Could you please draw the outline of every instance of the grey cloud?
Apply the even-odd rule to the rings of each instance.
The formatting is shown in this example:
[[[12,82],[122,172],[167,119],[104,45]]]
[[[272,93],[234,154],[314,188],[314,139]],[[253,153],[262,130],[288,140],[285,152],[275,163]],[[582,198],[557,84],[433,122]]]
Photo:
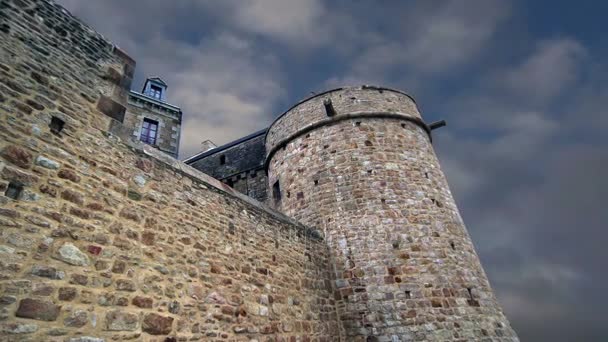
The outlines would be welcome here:
[[[586,54],[585,48],[575,40],[566,38],[540,42],[531,56],[520,64],[503,72],[496,76],[496,82],[504,85],[506,89],[514,92],[521,100],[546,101],[559,94],[573,84],[580,76],[582,67],[581,63]]]
[[[438,2],[434,1],[403,4],[393,9],[399,25],[388,32],[378,32],[367,26],[354,28],[359,32],[357,57],[352,64],[351,73],[358,77],[372,77],[379,74],[386,78],[386,73],[393,71],[394,67],[408,66],[407,72],[417,74],[437,73],[459,65],[470,63],[478,57],[499,27],[510,15],[510,6],[508,1],[495,1],[467,1],[465,5],[458,1]],[[414,79],[410,76],[407,80],[409,85]]]
[[[166,3],[156,6],[126,5],[134,7],[129,16],[117,15],[111,13],[125,13],[122,2],[96,3],[86,7],[82,2],[65,2],[72,12],[103,32],[120,45],[137,60],[137,81],[141,82],[143,77],[150,75],[159,75],[169,83],[168,101],[182,107],[184,114],[180,157],[185,157],[198,152],[200,141],[210,139],[220,144],[262,128],[269,122],[272,115],[272,105],[285,94],[280,84],[282,77],[281,64],[272,52],[262,50],[241,34],[228,28],[218,28],[196,41],[172,40],[159,24],[155,29],[154,23],[162,23],[165,17],[179,17],[187,15],[188,11],[200,11],[207,3],[190,3],[181,6],[170,6]]]

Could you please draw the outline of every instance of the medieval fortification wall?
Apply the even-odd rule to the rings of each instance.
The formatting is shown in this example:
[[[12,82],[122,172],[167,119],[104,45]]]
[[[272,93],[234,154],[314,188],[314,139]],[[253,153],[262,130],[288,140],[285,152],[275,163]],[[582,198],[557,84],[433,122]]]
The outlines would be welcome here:
[[[338,313],[344,325],[347,341],[369,341],[370,336],[379,341],[438,341],[517,340],[515,335],[494,296],[457,208],[432,147],[429,127],[424,123],[413,99],[401,92],[385,88],[364,86],[335,89],[300,102],[281,116],[270,126],[266,141],[268,176],[273,191],[271,195],[277,209],[301,222],[323,230],[332,255]]]
[[[268,201],[274,210],[149,146],[133,141],[133,129],[123,125],[135,63],[128,55],[49,0],[0,0],[0,307],[0,341],[52,341],[95,342],[127,340],[162,341],[228,340],[232,341],[518,341],[493,294],[433,150],[430,129],[424,122],[412,97],[396,90],[368,86],[336,89],[306,99],[285,112],[271,125],[265,138]]]
[[[0,301],[0,341],[86,341],[143,340],[148,341],[233,340],[329,341],[338,339],[341,333],[334,304],[328,248],[319,234],[279,214],[153,149],[120,138],[108,131],[119,133],[135,63],[120,50],[51,1],[0,0],[0,193]]]

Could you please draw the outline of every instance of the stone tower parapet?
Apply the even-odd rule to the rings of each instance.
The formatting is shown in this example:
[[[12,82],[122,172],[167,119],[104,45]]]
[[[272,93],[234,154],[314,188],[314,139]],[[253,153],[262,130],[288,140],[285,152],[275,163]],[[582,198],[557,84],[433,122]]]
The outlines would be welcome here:
[[[424,123],[413,99],[400,91],[379,87],[362,86],[335,89],[312,97],[299,103],[280,116],[269,128],[266,141],[269,196],[277,209],[305,224],[314,226],[323,231],[331,252],[336,290],[337,309],[346,332],[346,340],[357,341],[517,340],[494,295],[457,208],[432,147],[429,127]]]

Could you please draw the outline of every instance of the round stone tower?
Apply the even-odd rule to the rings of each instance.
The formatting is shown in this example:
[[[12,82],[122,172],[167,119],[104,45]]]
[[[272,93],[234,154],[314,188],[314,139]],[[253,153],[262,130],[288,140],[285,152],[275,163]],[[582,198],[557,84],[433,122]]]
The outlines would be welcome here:
[[[267,159],[266,164],[269,179],[270,201],[279,210],[303,223],[322,230],[333,254],[337,308],[342,320],[347,341],[429,341],[460,340],[517,341],[517,337],[497,302],[454,201],[431,144],[431,129],[422,119],[414,100],[403,92],[381,87],[364,86],[334,89],[303,100],[276,119],[269,129],[266,138]]]

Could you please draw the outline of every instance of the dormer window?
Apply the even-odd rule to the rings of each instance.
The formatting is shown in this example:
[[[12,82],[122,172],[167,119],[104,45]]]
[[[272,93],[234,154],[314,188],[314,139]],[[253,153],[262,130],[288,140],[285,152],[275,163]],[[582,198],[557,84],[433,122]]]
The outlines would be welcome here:
[[[158,129],[158,122],[147,118],[145,118],[143,122],[140,137],[141,141],[147,144],[154,145],[156,144]]]
[[[150,77],[146,79],[142,92],[145,95],[156,100],[164,102],[166,97],[166,93],[167,85],[163,80],[157,77]]]
[[[156,99],[161,100],[162,98],[162,88],[156,85],[152,84],[150,87],[149,96],[150,96]]]

